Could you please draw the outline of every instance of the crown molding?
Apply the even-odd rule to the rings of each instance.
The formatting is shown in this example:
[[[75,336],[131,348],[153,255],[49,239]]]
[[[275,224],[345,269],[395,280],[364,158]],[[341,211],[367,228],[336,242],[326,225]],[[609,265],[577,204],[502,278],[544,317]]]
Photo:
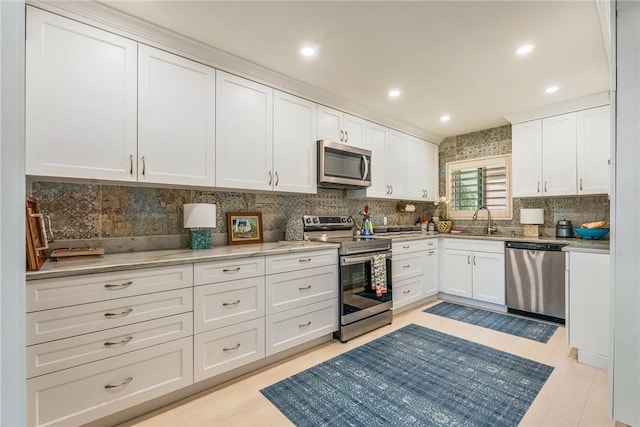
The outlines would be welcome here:
[[[75,1],[27,0],[28,4],[133,40],[204,64],[257,82],[291,94],[362,118],[405,133],[439,144],[443,137],[376,110],[270,69],[185,36],[131,16],[95,1]]]
[[[513,124],[524,122],[567,113],[610,104],[609,92],[602,92],[596,94],[552,105],[530,110],[510,114],[503,117]]]

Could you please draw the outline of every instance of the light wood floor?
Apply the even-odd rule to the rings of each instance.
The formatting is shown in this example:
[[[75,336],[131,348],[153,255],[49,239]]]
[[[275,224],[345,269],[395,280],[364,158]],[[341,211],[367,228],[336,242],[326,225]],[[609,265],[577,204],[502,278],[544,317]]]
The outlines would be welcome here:
[[[565,344],[565,329],[560,327],[548,343],[544,344],[429,314],[421,311],[435,302],[400,315],[396,315],[392,324],[342,344],[335,340],[224,385],[201,393],[131,421],[121,426],[181,426],[288,426],[293,424],[258,392],[263,388],[405,325],[413,323],[556,367],[553,372],[521,422],[521,426],[613,426],[617,424],[607,418],[607,372],[577,362],[575,352]]]

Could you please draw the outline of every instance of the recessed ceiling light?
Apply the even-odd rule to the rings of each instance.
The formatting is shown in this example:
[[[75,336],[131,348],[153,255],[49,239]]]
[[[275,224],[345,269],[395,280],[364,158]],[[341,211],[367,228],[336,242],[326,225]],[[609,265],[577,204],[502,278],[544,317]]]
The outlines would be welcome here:
[[[307,57],[312,56],[315,54],[315,50],[313,47],[307,46],[303,48],[302,49],[301,51],[302,55],[307,56]]]
[[[451,118],[451,117],[447,115],[444,115],[440,117],[440,120],[443,122],[448,122]]]
[[[401,93],[399,89],[393,89],[389,91],[389,97],[393,98],[397,98],[400,94]]]
[[[553,93],[558,91],[559,89],[559,87],[557,86],[550,86],[544,91],[547,93]]]
[[[533,45],[529,44],[519,47],[516,51],[516,53],[519,55],[523,55],[528,53],[532,51],[533,49]]]

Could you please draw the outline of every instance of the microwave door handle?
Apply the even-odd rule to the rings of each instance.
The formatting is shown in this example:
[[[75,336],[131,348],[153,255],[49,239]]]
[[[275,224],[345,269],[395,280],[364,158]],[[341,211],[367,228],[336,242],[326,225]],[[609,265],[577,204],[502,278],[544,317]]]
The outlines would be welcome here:
[[[362,155],[362,160],[364,164],[364,172],[362,178],[364,180],[366,180],[367,177],[369,172],[369,162],[366,156],[364,155]]]

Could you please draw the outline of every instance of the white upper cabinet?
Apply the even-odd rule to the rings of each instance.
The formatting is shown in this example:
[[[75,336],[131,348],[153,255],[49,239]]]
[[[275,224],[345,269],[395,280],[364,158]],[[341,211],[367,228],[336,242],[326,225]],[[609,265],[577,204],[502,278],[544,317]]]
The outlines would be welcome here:
[[[512,160],[513,164],[512,177],[512,191],[513,197],[523,197],[542,196],[542,122],[539,120],[529,122],[516,124],[512,125]]]
[[[138,85],[138,178],[140,182],[202,186],[215,186],[215,69],[145,45],[139,45],[138,58],[139,81]]]
[[[218,70],[216,76],[216,186],[226,188],[236,188],[254,190],[270,190],[277,179],[272,169],[273,113],[273,89],[249,80]]]
[[[390,129],[387,143],[386,162],[386,170],[387,182],[390,188],[389,198],[404,198],[406,193],[405,180],[406,157],[405,152],[405,147],[409,139],[407,135]]]
[[[553,196],[587,194],[607,194],[609,187],[610,132],[609,106],[596,108],[564,114],[524,123],[514,124],[512,128],[513,197]]]
[[[405,142],[406,174],[405,178],[406,188],[406,199],[414,200],[418,201],[433,200],[437,197],[437,189],[438,147],[434,144],[409,136]]]
[[[542,119],[542,146],[543,194],[546,196],[573,195],[577,193],[576,178],[576,113],[571,113]]]
[[[318,105],[317,115],[318,119],[317,138],[319,140],[325,139],[330,141],[346,143],[358,147],[365,147],[366,120],[362,119],[322,105]]]
[[[610,142],[611,138],[610,121],[610,109],[608,105],[596,108],[577,112],[577,162],[578,194],[603,194],[609,192],[610,172]]]
[[[135,181],[137,174],[136,156],[137,42],[31,7],[27,7],[26,72],[26,174],[32,175],[78,178]]]
[[[316,143],[317,123],[317,104],[280,91],[274,91],[273,168],[276,178],[273,184],[273,188],[279,191],[305,193],[317,193],[317,147]]]
[[[366,189],[366,197],[388,197],[389,191],[386,174],[386,151],[388,135],[388,128],[372,123],[367,122],[366,127],[366,148],[372,152],[370,168],[371,172],[371,186]]]

